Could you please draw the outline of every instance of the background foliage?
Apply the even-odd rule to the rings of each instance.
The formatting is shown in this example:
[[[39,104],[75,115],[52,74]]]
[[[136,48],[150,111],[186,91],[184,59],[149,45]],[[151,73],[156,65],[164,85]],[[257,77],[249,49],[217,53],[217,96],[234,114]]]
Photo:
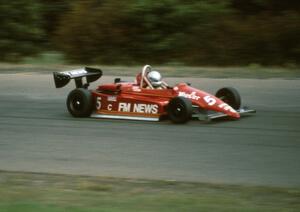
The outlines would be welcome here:
[[[39,51],[54,50],[62,51],[70,62],[79,63],[124,64],[151,63],[163,64],[170,63],[176,63],[188,65],[246,65],[255,63],[263,65],[299,65],[300,51],[300,2],[295,0],[282,1],[278,0],[225,0],[221,1],[213,0],[131,0],[124,1],[112,0],[87,0],[83,1],[51,0],[24,0],[6,1],[0,0],[1,29],[0,34],[0,60],[18,60],[21,56],[34,54]]]
[[[0,0],[0,61],[17,61],[25,55],[29,54],[33,54],[39,51],[39,46],[35,43],[41,43],[44,33],[41,24],[41,5],[37,1],[33,0],[20,0],[8,1]]]

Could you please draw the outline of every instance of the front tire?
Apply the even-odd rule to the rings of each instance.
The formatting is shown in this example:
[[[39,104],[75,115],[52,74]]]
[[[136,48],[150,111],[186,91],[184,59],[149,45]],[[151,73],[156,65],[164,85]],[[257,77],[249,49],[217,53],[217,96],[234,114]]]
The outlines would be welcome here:
[[[221,89],[217,91],[216,96],[224,102],[231,106],[232,108],[236,110],[240,109],[241,103],[241,98],[239,93],[235,88],[229,87],[224,87],[226,88],[221,88]]]
[[[171,99],[168,105],[167,111],[169,117],[172,122],[178,124],[185,123],[191,119],[192,113],[192,102],[186,98],[184,97],[176,97],[172,99]]]
[[[91,92],[87,90],[82,88],[77,88],[79,89],[75,89],[69,93],[67,100],[67,106],[68,110],[72,116],[77,117],[88,117],[92,113],[93,105],[93,98]]]

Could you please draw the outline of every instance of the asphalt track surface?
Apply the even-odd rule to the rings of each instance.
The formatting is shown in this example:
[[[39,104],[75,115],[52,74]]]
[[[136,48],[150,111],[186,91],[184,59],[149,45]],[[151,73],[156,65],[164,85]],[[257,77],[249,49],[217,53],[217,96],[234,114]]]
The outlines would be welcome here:
[[[191,82],[193,86],[198,87],[213,93],[222,86],[234,86],[239,90],[243,98],[243,104],[258,110],[257,114],[235,121],[226,120],[207,123],[194,120],[184,125],[174,125],[170,121],[154,122],[98,119],[87,118],[79,119],[73,118],[68,114],[65,104],[65,100],[68,93],[74,86],[73,82],[65,88],[55,90],[52,75],[28,73],[29,74],[0,74],[0,170],[37,172],[139,178],[219,183],[292,187],[300,187],[300,80],[269,79],[265,80],[251,79],[219,79],[171,78],[167,79],[172,84],[183,81]],[[107,82],[112,81],[112,77],[103,77],[100,82]]]

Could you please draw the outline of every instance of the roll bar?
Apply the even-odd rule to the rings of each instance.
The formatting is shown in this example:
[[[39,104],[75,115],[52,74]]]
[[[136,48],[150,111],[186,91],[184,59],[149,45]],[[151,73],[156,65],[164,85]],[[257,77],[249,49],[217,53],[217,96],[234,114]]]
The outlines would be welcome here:
[[[146,65],[143,67],[141,80],[140,84],[140,88],[143,88],[143,82],[145,81],[150,88],[153,89],[154,89],[153,87],[146,76],[146,73],[149,73],[152,69],[153,68],[149,65]]]

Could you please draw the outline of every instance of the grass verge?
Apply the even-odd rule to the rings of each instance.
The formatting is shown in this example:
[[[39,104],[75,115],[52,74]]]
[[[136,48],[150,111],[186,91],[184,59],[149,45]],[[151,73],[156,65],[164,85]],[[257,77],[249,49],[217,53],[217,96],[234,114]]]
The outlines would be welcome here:
[[[45,212],[49,211],[53,212],[70,211],[74,212],[97,211],[204,211],[239,211],[243,212],[260,211],[300,211],[300,188],[280,188],[227,185],[220,185],[200,183],[194,183],[167,181],[157,181],[133,179],[123,179],[99,177],[45,174],[32,173],[10,172],[0,171],[0,211],[19,212]]]
[[[199,67],[177,66],[154,66],[154,68],[160,70],[164,77],[193,77],[216,78],[253,78],[257,79],[278,78],[284,78],[289,79],[300,78],[300,68],[291,68],[269,67],[256,66],[240,67]],[[71,65],[49,64],[12,64],[0,63],[0,73],[23,73],[32,72],[45,73],[49,74],[55,71],[62,71],[76,69],[84,67],[85,65]],[[96,65],[86,65],[88,66],[99,68],[103,70],[105,76],[109,75],[114,76],[134,76],[141,71],[143,65],[139,66],[118,66]]]

